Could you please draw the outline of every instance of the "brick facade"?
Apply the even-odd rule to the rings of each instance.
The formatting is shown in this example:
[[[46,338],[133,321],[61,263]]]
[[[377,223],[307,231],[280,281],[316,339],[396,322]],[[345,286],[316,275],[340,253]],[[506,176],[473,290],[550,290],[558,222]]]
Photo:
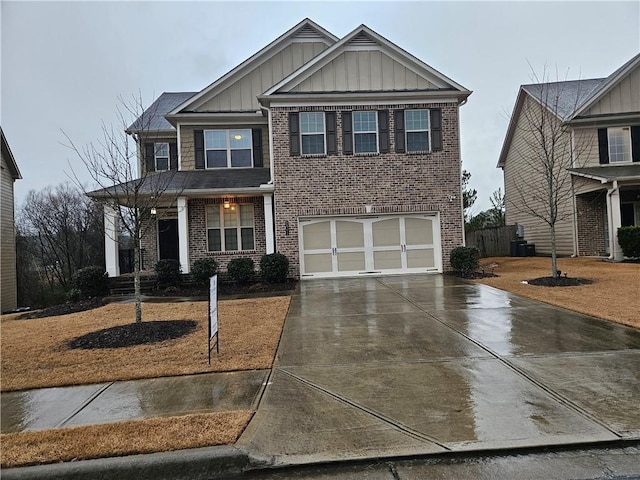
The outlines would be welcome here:
[[[606,192],[602,191],[578,195],[576,197],[578,248],[579,255],[584,256],[602,256],[606,255],[605,233],[605,222],[607,217],[606,208]]]
[[[145,234],[141,239],[142,261],[144,271],[153,271],[154,267],[158,260],[158,239],[157,220],[156,218],[152,218],[143,230]]]
[[[443,270],[449,270],[449,253],[454,247],[463,244],[463,232],[461,188],[461,164],[458,139],[459,131],[458,106],[454,103],[434,104],[404,104],[367,107],[347,105],[328,108],[310,107],[301,108],[277,107],[272,109],[273,132],[275,225],[276,250],[289,257],[293,275],[299,275],[298,217],[302,216],[321,215],[365,214],[365,205],[371,205],[371,213],[396,213],[439,212],[440,220]],[[337,154],[322,156],[290,156],[288,114],[292,111],[337,111]],[[343,155],[342,150],[342,116],[339,112],[377,108],[389,110],[390,153],[371,155]],[[394,115],[395,109],[442,108],[443,150],[431,153],[395,153],[395,136]]]

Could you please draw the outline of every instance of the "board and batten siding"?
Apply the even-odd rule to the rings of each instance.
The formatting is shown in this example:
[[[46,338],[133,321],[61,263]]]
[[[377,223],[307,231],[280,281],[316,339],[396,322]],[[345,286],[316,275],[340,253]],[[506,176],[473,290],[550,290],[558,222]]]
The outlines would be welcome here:
[[[230,111],[259,111],[260,107],[257,97],[327,48],[327,44],[320,42],[297,42],[289,45],[236,82],[206,102],[196,108],[197,112]]]
[[[583,114],[584,116],[623,113],[640,111],[640,67],[637,67],[632,71]]]
[[[381,51],[373,50],[364,50],[362,51],[345,51],[291,90],[295,92],[369,91],[397,91],[439,88]]]
[[[527,120],[522,112],[518,118],[511,143],[503,167],[504,172],[506,219],[507,225],[517,224],[524,226],[524,239],[531,243],[535,243],[537,253],[546,254],[551,254],[551,241],[549,224],[527,212],[523,204],[526,200],[527,205],[538,211],[542,211],[546,207],[542,201],[535,202],[531,193],[531,185],[540,185],[543,181],[542,174],[535,171],[530,164],[531,160],[535,155],[531,146],[534,141],[533,136],[527,127]],[[562,206],[563,211],[567,213],[566,219],[556,223],[556,250],[558,255],[569,255],[574,254],[573,213],[573,205],[570,195],[563,195],[566,199]],[[571,181],[567,177],[564,188],[570,190]],[[564,141],[570,142],[568,133]]]
[[[4,311],[17,307],[16,276],[16,252],[15,237],[14,214],[14,180],[3,156],[1,164],[0,195],[1,210],[0,215],[0,250],[0,276],[1,286],[0,311]]]

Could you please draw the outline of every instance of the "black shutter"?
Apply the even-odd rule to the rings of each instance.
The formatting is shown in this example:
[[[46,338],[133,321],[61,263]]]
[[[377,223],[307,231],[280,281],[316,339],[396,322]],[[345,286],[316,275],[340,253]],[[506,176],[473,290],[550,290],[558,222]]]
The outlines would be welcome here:
[[[631,129],[632,156],[633,162],[640,162],[640,126],[632,126]]]
[[[178,170],[178,152],[177,143],[173,142],[169,144],[170,168],[170,170]]]
[[[398,153],[405,153],[405,135],[404,114],[404,110],[396,110],[394,114],[395,128],[395,151]]]
[[[343,154],[348,155],[353,155],[353,147],[352,124],[352,112],[348,111],[342,111],[342,125],[343,147]]]
[[[441,113],[441,109],[430,109],[430,118],[431,140],[431,151],[441,151],[443,148],[442,136]]]
[[[608,139],[608,133],[606,128],[599,128],[598,131],[598,139],[599,161],[600,164],[609,164]]]
[[[253,167],[263,167],[263,158],[262,135],[262,128],[253,128],[252,131],[253,158]]]
[[[299,124],[299,113],[295,112],[289,112],[289,126],[290,148],[290,156],[298,156],[301,154],[300,147]]]
[[[155,143],[145,143],[144,154],[146,172],[155,172]]]
[[[379,149],[380,153],[388,153],[390,149],[389,144],[388,110],[379,110],[378,113],[378,119]]]
[[[326,112],[325,115],[326,126],[327,144],[327,155],[335,155],[337,152],[337,131],[336,112]]]
[[[204,139],[203,130],[194,130],[194,138],[195,160],[195,165],[196,169],[205,169],[205,158]]]

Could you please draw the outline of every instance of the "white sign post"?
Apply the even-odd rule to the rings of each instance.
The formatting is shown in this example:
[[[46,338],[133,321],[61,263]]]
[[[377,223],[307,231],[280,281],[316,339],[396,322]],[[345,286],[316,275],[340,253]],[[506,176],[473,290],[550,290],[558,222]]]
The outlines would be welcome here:
[[[211,362],[211,357],[212,341],[215,337],[216,352],[219,353],[218,317],[217,281],[217,275],[210,277],[209,306],[209,331],[208,335],[209,339],[208,346],[208,353],[209,365]]]

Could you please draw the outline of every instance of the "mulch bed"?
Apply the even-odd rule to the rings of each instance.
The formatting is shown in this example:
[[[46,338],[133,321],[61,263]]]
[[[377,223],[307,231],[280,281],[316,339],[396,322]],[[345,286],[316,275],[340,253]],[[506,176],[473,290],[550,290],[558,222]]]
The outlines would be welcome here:
[[[101,298],[92,298],[76,302],[69,302],[48,307],[21,315],[17,319],[19,320],[34,319],[57,316],[69,314],[88,310],[100,307],[107,303]]]
[[[549,276],[547,277],[541,277],[526,281],[528,284],[537,286],[556,287],[578,286],[592,284],[593,282],[592,280],[584,278],[558,277],[554,278]]]
[[[127,347],[137,345],[156,343],[181,337],[193,332],[197,326],[197,322],[193,320],[170,320],[166,321],[149,321],[118,326],[92,332],[67,342],[68,347],[72,349],[98,349]]]

